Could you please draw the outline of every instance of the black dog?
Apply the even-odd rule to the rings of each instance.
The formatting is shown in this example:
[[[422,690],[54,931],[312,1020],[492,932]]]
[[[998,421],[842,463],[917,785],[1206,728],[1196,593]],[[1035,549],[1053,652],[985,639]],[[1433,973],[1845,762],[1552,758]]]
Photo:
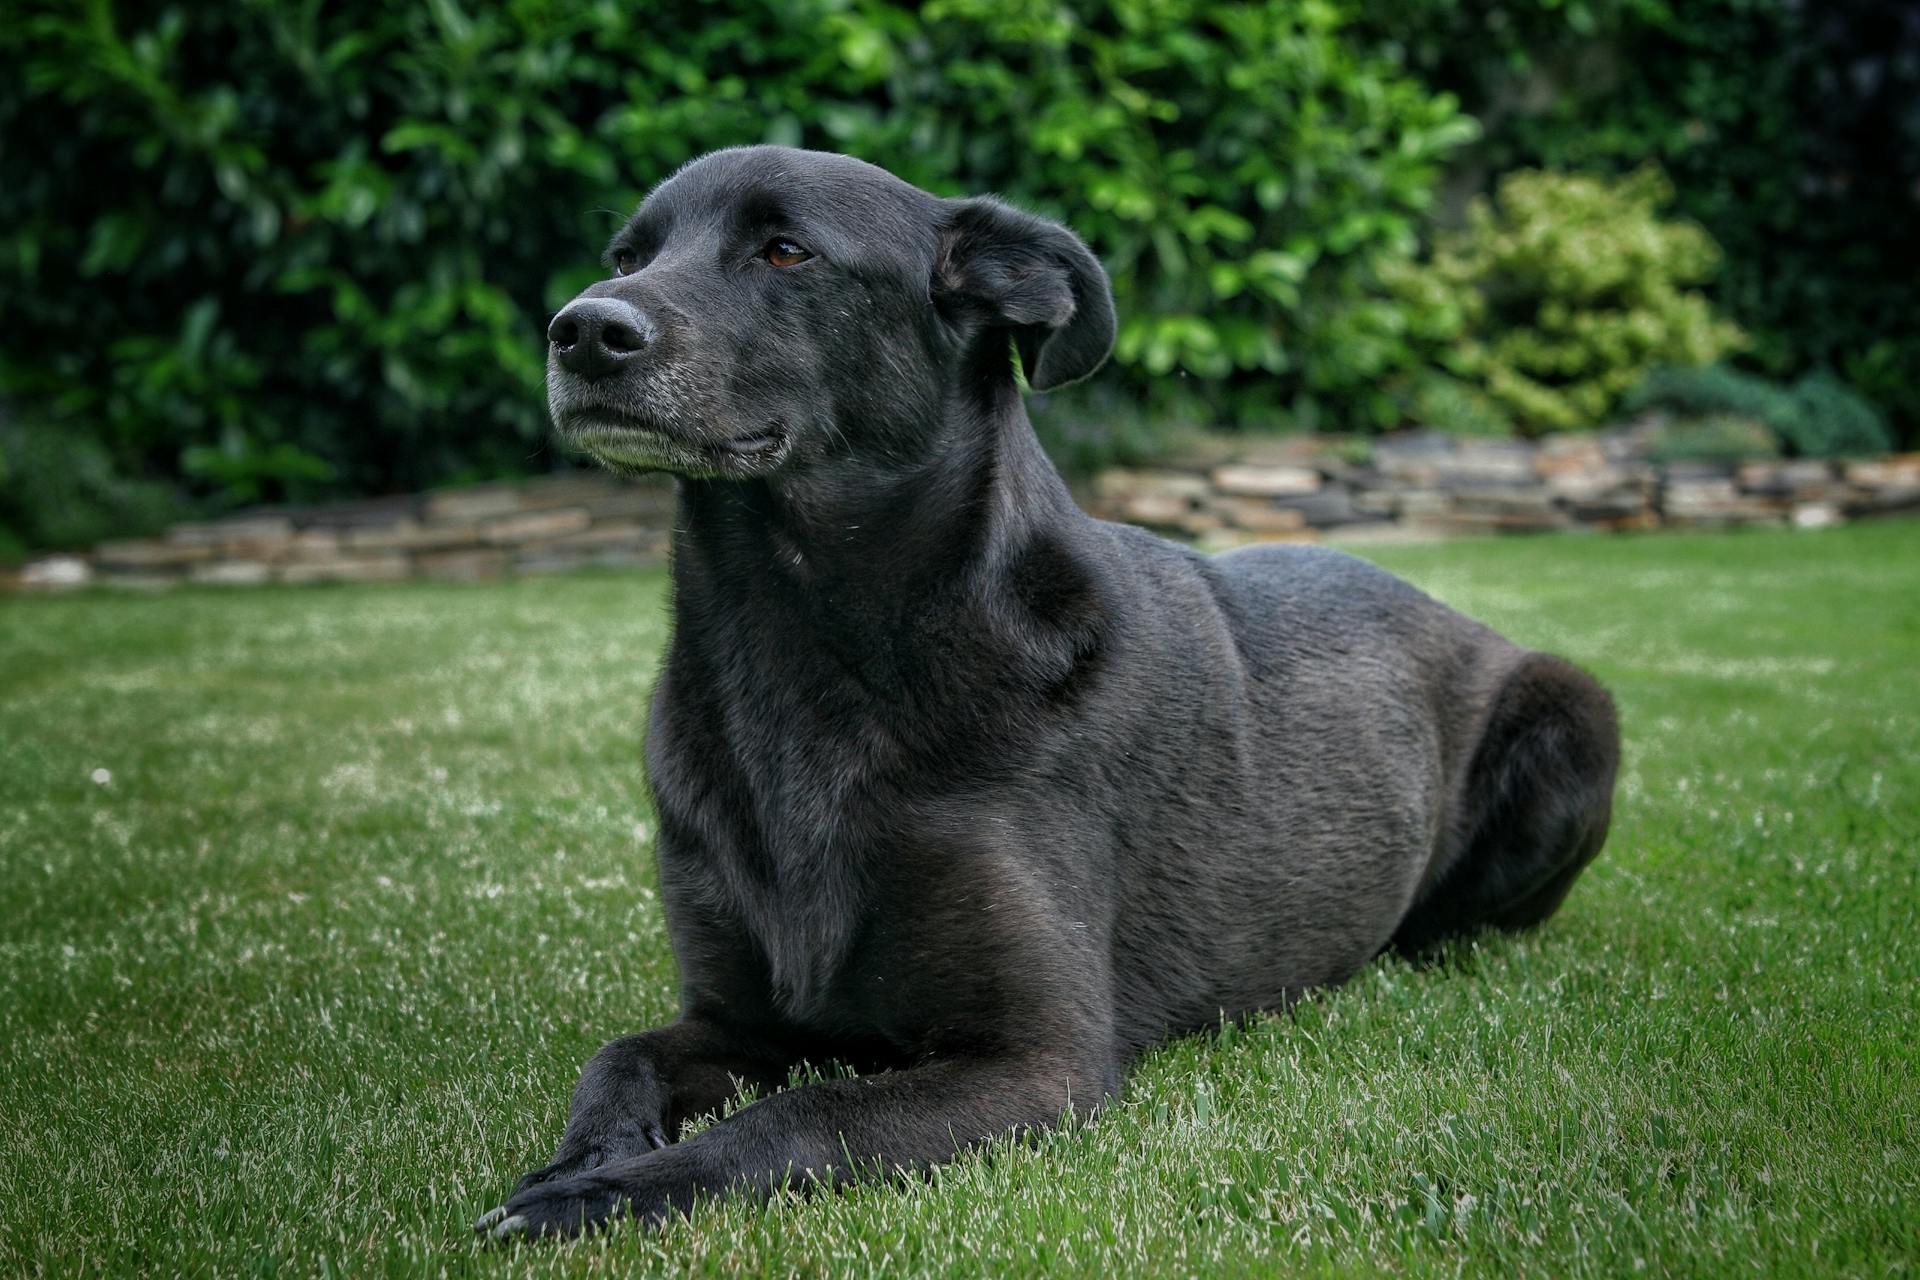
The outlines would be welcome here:
[[[678,473],[672,640],[654,698],[646,755],[659,818],[659,874],[683,990],[679,1021],[610,1043],[585,1067],[556,1156],[478,1225],[499,1235],[570,1233],[622,1214],[654,1219],[707,1195],[927,1167],[976,1142],[1100,1105],[1148,1045],[1345,979],[1388,946],[1414,953],[1447,934],[1542,921],[1604,842],[1619,748],[1611,702],[1594,680],[1560,659],[1524,650],[1361,561],[1317,549],[1255,548],[1213,558],[1080,513],[1034,438],[1014,378],[1011,347],[1040,390],[1088,376],[1109,352],[1115,321],[1105,272],[1074,234],[988,198],[944,201],[848,157],[757,146],[703,157],[655,189],[608,251],[613,277],[589,288],[552,322],[548,391],[558,430],[617,470]],[[683,1141],[681,1122],[717,1108],[745,1084],[771,1095]],[[800,1060],[846,1062],[866,1074],[776,1092]]]

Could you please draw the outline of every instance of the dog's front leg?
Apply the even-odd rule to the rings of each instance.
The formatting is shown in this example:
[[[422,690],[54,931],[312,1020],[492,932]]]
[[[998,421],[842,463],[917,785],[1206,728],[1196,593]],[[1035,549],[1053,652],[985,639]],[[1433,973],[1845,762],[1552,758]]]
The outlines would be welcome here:
[[[745,1084],[769,1091],[785,1081],[787,1064],[776,1051],[747,1042],[711,1022],[690,1015],[668,1026],[615,1040],[602,1048],[586,1065],[574,1092],[564,1135],[550,1163],[523,1176],[516,1191],[614,1163],[670,1145],[678,1136],[681,1124],[726,1102]],[[497,1209],[488,1217],[496,1221],[505,1214]]]
[[[908,1070],[810,1085],[764,1099],[685,1142],[520,1189],[488,1225],[497,1237],[575,1234],[622,1215],[657,1221],[673,1211],[686,1211],[698,1197],[738,1191],[760,1196],[784,1186],[924,1169],[970,1145],[1010,1132],[1050,1127],[1070,1108],[1092,1110],[1115,1090],[1112,1071],[1072,1056],[1028,1055],[1016,1058],[940,1060]]]

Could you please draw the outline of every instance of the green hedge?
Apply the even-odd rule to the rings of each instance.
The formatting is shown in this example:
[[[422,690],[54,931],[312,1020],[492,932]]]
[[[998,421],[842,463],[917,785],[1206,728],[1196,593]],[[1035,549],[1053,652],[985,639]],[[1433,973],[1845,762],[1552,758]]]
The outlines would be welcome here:
[[[1075,224],[1113,268],[1124,318],[1115,367],[1041,424],[1070,460],[1139,453],[1170,422],[1373,428],[1429,415],[1497,429],[1507,411],[1430,349],[1462,308],[1390,288],[1433,231],[1516,166],[1623,172],[1655,159],[1676,185],[1673,211],[1702,224],[1726,251],[1714,298],[1752,336],[1747,361],[1781,378],[1827,369],[1867,395],[1908,438],[1920,417],[1920,144],[1920,18],[1907,6],[1792,0],[1306,0],[1272,3],[797,0],[637,7],[615,3],[114,5],[108,0],[22,0],[0,26],[0,301],[9,329],[0,357],[0,536],[38,544],[159,516],[158,483],[208,505],[401,489],[551,466],[540,391],[543,318],[595,274],[596,247],[650,184],[693,154],[766,139],[857,153],[941,192],[992,190]],[[66,442],[86,451],[88,483],[63,487],[34,478]]]
[[[941,192],[992,190],[1074,223],[1113,268],[1123,312],[1116,383],[1152,410],[1234,416],[1292,405],[1334,424],[1372,421],[1392,408],[1371,392],[1399,318],[1371,285],[1378,263],[1413,251],[1448,155],[1475,131],[1452,103],[1345,33],[1350,11],[1336,0],[1281,3],[880,3],[554,4],[165,5],[140,11],[94,1],[29,5],[0,30],[0,132],[11,178],[0,190],[0,305],[10,317],[0,395],[29,428],[96,439],[120,466],[228,502],[407,488],[546,465],[541,385],[543,317],[595,274],[598,246],[646,188],[689,157],[722,145],[769,140],[854,152]]]

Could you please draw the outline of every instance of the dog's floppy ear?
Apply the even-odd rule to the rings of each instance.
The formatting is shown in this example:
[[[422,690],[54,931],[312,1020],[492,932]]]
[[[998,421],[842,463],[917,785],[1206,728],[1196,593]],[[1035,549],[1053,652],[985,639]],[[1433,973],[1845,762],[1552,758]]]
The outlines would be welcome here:
[[[988,326],[1011,331],[1030,387],[1041,392],[1088,377],[1104,362],[1114,343],[1116,321],[1108,279],[1102,266],[1080,239],[1065,227],[1014,208],[990,196],[947,201],[947,215],[934,272],[935,296],[945,303],[958,303],[981,310]]]

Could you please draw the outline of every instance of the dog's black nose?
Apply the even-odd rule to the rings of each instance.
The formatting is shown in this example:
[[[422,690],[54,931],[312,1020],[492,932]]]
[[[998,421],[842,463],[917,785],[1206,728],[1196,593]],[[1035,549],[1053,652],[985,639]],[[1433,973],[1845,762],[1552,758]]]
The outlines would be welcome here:
[[[587,378],[597,378],[612,372],[647,346],[652,327],[644,314],[626,302],[608,298],[582,298],[574,301],[559,312],[548,328],[549,344],[564,369]]]

